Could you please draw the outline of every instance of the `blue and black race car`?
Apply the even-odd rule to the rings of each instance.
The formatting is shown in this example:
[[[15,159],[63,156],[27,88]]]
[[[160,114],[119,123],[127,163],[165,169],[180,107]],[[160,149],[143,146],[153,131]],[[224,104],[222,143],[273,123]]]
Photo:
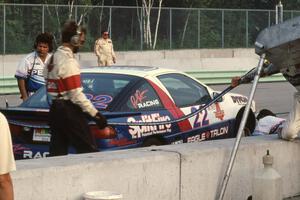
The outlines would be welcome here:
[[[83,91],[92,102],[96,108],[104,114],[117,133],[115,138],[108,138],[106,134],[99,130],[94,122],[90,121],[90,128],[99,147],[99,151],[123,149],[154,145],[186,143],[214,139],[235,137],[239,124],[242,112],[247,102],[247,97],[238,94],[228,93],[215,103],[201,112],[185,120],[177,122],[173,121],[198,110],[202,106],[211,101],[218,93],[204,84],[184,73],[174,70],[151,67],[129,66],[112,66],[110,67],[94,67],[82,69],[81,79]],[[48,153],[48,145],[51,139],[48,123],[48,114],[51,98],[47,95],[45,86],[17,107],[10,107],[1,109],[9,121],[13,139],[15,156],[17,159],[47,157]],[[131,125],[138,122],[163,122],[158,125]],[[252,132],[254,128],[246,125],[246,132]],[[252,110],[254,111],[255,106],[253,101]],[[255,116],[251,110],[251,116]],[[74,149],[70,148],[71,154]]]

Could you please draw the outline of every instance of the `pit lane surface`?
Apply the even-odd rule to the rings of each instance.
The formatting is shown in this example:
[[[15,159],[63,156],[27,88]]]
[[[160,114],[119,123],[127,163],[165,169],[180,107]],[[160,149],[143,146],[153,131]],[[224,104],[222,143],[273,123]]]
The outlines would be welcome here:
[[[274,82],[272,83],[259,83],[254,97],[256,104],[257,111],[264,108],[272,111],[280,117],[286,118],[288,112],[292,109],[293,99],[293,93],[297,90],[287,82]],[[10,106],[15,106],[21,103],[20,95],[0,95],[0,107],[5,107],[5,98]],[[238,93],[249,96],[251,90],[252,84],[243,84],[232,90],[231,92]],[[209,85],[214,89],[220,91],[224,90],[228,85]]]
[[[254,99],[256,103],[256,108],[258,112],[261,109],[268,109],[277,114],[277,116],[285,118],[288,116],[288,112],[292,109],[293,105],[293,95],[296,90],[292,85],[287,82],[274,82],[272,83],[259,83],[256,90],[255,94]],[[232,90],[231,92],[235,93],[239,93],[249,97],[250,92],[253,84],[243,84]],[[212,85],[210,86],[216,90],[223,91],[228,85]]]

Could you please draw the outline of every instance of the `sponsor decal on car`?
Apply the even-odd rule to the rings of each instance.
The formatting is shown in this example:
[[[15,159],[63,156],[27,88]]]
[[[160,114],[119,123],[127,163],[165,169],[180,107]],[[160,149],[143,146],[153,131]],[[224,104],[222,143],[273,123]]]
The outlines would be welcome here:
[[[29,150],[29,148],[27,147],[25,147],[21,144],[13,144],[13,150],[14,154],[18,155],[22,155],[24,151],[25,150]]]
[[[39,152],[34,152],[30,150],[24,150],[23,157],[25,159],[32,158],[36,159],[37,158],[44,158],[48,156],[49,154],[49,152],[41,152],[37,151]]]
[[[133,139],[151,135],[156,134],[168,133],[172,132],[171,125],[166,123],[167,124],[148,126],[129,126],[129,132],[132,136]],[[169,116],[166,115],[162,116],[161,117],[160,113],[151,113],[153,114],[145,115],[141,115],[140,119],[135,119],[137,118],[131,117],[127,118],[127,122],[160,122],[169,121],[171,120]]]
[[[246,97],[240,96],[231,96],[231,97],[233,101],[233,103],[240,104],[238,105],[243,105],[247,103],[248,99]]]
[[[216,111],[213,113],[215,113],[215,117],[221,120],[223,120],[225,115],[224,112],[224,110],[221,110],[219,103],[215,103],[216,107]]]
[[[141,90],[136,90],[134,94],[134,95],[131,96],[130,99],[133,107],[137,109],[137,108],[141,108],[139,106],[140,103],[140,105],[142,104],[144,99],[148,97],[145,95],[148,91],[147,88],[146,90],[140,91]]]
[[[35,128],[33,132],[33,136],[32,140],[34,141],[49,142],[50,142],[51,136],[50,132],[49,134],[49,129],[47,129]]]
[[[153,100],[147,101],[140,103],[137,104],[138,108],[152,107],[153,106],[159,105],[159,100],[157,99]]]
[[[200,134],[195,135],[187,138],[187,143],[190,143],[198,141],[202,141],[219,136],[223,135],[228,134],[229,128],[230,127],[226,126],[224,127],[213,129],[209,131],[204,132]]]

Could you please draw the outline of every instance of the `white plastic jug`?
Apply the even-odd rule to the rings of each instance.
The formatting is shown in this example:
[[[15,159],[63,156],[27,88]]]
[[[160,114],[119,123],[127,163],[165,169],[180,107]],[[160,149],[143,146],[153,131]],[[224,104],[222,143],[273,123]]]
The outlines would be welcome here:
[[[84,200],[118,200],[122,199],[122,194],[116,193],[117,192],[107,191],[90,191],[92,192],[88,192],[83,195]]]

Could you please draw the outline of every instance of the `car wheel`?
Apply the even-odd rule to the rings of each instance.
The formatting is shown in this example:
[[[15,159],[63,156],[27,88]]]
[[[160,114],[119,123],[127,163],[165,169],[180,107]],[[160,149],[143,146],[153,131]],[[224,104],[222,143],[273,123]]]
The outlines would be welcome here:
[[[152,138],[148,138],[144,140],[141,146],[144,147],[155,146],[159,146],[164,144],[159,138],[151,137]]]
[[[243,135],[244,136],[251,136],[255,129],[256,123],[255,115],[251,109],[250,109],[248,117],[244,128]],[[236,137],[238,132],[239,127],[242,119],[245,108],[246,107],[244,107],[240,109],[236,117],[235,121],[234,132],[232,136],[232,137]]]

